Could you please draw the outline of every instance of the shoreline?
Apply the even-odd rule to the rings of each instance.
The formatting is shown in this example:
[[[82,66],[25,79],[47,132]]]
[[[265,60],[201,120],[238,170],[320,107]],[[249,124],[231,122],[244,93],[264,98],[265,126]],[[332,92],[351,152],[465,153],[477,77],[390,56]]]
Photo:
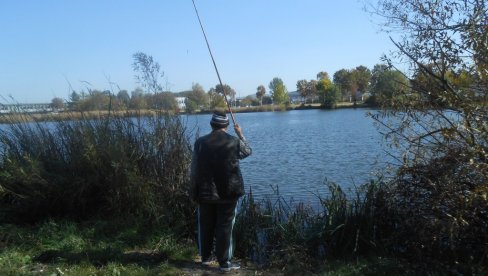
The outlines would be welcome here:
[[[110,111],[106,110],[90,111],[71,111],[55,112],[33,113],[10,113],[0,114],[0,124],[4,124],[26,122],[40,122],[49,121],[70,120],[74,120],[103,118],[107,118],[111,116],[118,117],[149,116],[153,116],[161,112],[169,114],[190,115],[209,114],[213,112],[213,110],[205,110],[192,113],[182,112],[175,112],[161,111],[149,109],[143,109],[141,110],[122,110]],[[282,106],[268,105],[249,107],[238,107],[232,109],[233,113],[273,112],[282,112],[296,110],[325,109],[319,104],[302,104],[298,105]],[[335,108],[331,108],[330,110],[348,108],[369,108],[370,106],[363,103],[359,103],[355,105],[351,102],[339,102]]]

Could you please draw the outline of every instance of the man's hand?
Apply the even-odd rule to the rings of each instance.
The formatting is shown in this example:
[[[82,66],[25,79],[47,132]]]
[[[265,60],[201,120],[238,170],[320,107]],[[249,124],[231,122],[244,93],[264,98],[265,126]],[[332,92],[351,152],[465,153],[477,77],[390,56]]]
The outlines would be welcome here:
[[[240,138],[242,139],[243,137],[242,131],[239,125],[237,124],[235,124],[234,127],[235,132],[239,137]]]

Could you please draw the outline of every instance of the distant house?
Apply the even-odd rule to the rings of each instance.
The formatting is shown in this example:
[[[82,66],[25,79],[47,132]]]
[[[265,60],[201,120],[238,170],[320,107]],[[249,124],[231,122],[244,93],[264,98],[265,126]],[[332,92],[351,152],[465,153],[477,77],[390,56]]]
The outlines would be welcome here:
[[[303,98],[302,97],[298,91],[293,91],[288,93],[290,101],[290,103],[294,104],[298,103],[302,103],[303,102]]]
[[[316,95],[310,96],[306,98],[302,97],[302,96],[299,91],[293,91],[288,93],[290,101],[290,103],[295,104],[302,103],[300,104],[311,103],[317,103],[319,98],[318,95]]]
[[[236,97],[235,100],[235,106],[240,106],[238,107],[242,106],[242,101],[246,98],[244,97]]]
[[[177,104],[179,109],[186,109],[186,103],[185,105],[186,97],[175,97]]]
[[[370,96],[371,98],[371,93],[369,92],[365,92],[362,96],[361,100],[364,101],[368,99]]]
[[[357,91],[355,95],[355,100],[351,94],[349,97],[349,102],[353,102],[354,100],[359,101],[364,101],[372,95],[368,92],[362,93],[364,92],[358,91]]]

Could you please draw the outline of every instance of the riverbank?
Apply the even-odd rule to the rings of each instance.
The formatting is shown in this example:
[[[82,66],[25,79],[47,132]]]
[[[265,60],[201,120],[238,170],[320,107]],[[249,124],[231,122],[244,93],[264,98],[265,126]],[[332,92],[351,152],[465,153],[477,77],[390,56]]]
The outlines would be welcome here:
[[[81,112],[79,111],[52,112],[36,113],[9,113],[0,115],[0,124],[4,124],[20,122],[30,122],[34,121],[39,122],[46,121],[75,120],[101,118],[107,118],[111,116],[118,117],[154,116],[162,111],[147,109],[142,109],[140,110],[113,110],[109,112],[108,110],[88,111]],[[323,108],[320,104],[311,104],[283,106],[268,105],[252,107],[241,107],[231,108],[234,113],[268,112],[298,110],[320,109]],[[370,106],[363,103],[355,104],[351,102],[341,102],[336,105],[336,109],[347,108],[365,108]],[[202,111],[198,111],[191,114],[208,114],[214,112],[211,110],[206,110]],[[162,113],[175,114],[175,112],[167,112],[163,111]],[[189,114],[185,112],[177,112],[176,114]]]

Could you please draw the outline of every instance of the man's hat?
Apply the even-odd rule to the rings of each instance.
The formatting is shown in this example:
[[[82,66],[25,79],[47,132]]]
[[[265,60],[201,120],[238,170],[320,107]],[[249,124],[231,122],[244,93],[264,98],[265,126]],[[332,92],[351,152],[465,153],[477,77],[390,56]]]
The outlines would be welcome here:
[[[224,128],[228,126],[229,124],[229,120],[225,112],[224,111],[216,110],[215,110],[213,114],[212,118],[210,122],[210,125],[215,128]]]

